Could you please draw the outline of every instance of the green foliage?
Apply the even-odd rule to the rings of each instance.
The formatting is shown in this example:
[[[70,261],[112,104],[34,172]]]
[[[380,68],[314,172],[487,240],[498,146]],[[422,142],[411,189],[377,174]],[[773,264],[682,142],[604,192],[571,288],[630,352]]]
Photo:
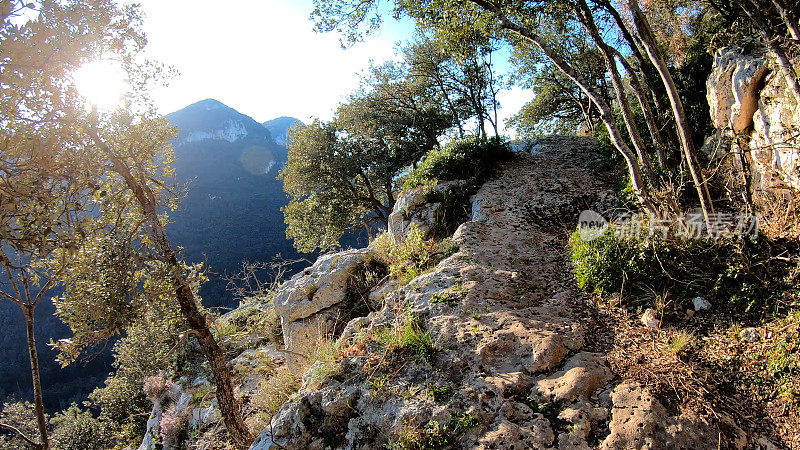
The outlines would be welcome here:
[[[416,317],[409,311],[404,314],[396,318],[391,326],[383,327],[376,332],[375,339],[387,353],[411,352],[418,360],[429,360],[433,355],[435,351],[435,347],[431,336],[424,330],[422,325]]]
[[[36,415],[34,405],[29,402],[18,402],[16,403],[8,403],[1,405],[0,412],[0,422],[10,425],[18,429],[29,437],[38,437],[38,432]],[[16,436],[0,434],[0,448],[10,450],[29,450],[29,445]]]
[[[308,252],[318,248],[327,249],[337,246],[340,237],[346,232],[360,225],[362,220],[375,208],[383,210],[388,197],[382,186],[392,186],[392,175],[401,168],[387,167],[387,161],[381,159],[381,155],[367,154],[363,148],[349,145],[337,136],[338,130],[336,124],[316,121],[308,125],[300,127],[290,133],[290,145],[287,164],[278,176],[284,181],[284,189],[292,198],[283,210],[287,226],[286,233],[298,250]],[[374,164],[379,168],[375,171],[369,171],[369,167]]]
[[[284,181],[284,189],[291,198],[289,204],[283,209],[287,228],[287,234],[298,250],[308,252],[318,249],[326,250],[337,246],[341,236],[346,232],[379,222],[385,224],[392,207],[397,176],[417,161],[428,151],[438,145],[438,139],[452,124],[451,118],[439,108],[440,101],[429,86],[411,79],[407,67],[389,64],[372,68],[371,74],[364,82],[365,86],[337,110],[333,121],[325,123],[318,120],[290,131],[288,162],[278,177]]]
[[[671,332],[667,345],[670,352],[676,355],[679,355],[689,350],[694,343],[695,339],[691,333],[682,331],[677,331],[672,333]]]
[[[451,255],[457,251],[458,247],[453,244],[451,240],[447,239],[438,242],[433,239],[425,239],[425,233],[412,223],[409,227],[405,239],[399,243],[394,243],[391,235],[387,232],[378,235],[371,244],[379,259],[388,266],[389,275],[400,282],[405,284],[424,273],[431,268],[443,258]]]
[[[145,395],[143,388],[143,380],[131,374],[119,371],[107,377],[104,387],[95,389],[88,397],[94,407],[100,408],[100,419],[113,433],[117,442],[122,447],[139,444],[145,431],[147,418],[151,409],[152,405]]]
[[[57,448],[61,450],[103,450],[107,449],[115,444],[106,426],[88,411],[82,410],[75,404],[53,417],[50,422],[53,427],[52,439]]]
[[[659,293],[685,300],[699,295],[714,300],[715,305],[728,308],[733,313],[750,314],[755,316],[787,306],[781,300],[783,291],[793,290],[793,265],[784,259],[772,257],[780,248],[765,238],[736,240],[730,239],[696,239],[664,238],[660,235],[635,239],[618,237],[610,227],[604,234],[593,240],[583,240],[577,230],[571,237],[569,245],[576,278],[580,287],[602,296],[608,296],[620,292],[644,297]]]
[[[422,163],[407,176],[404,181],[404,189],[408,190],[423,186],[432,186],[438,183],[468,178],[472,183],[479,185],[494,173],[499,163],[511,159],[513,154],[507,142],[505,142],[498,138],[484,140],[477,138],[468,138],[454,141],[441,148],[435,149],[428,153]]]
[[[511,61],[516,71],[512,79],[519,85],[531,90],[534,96],[532,100],[525,104],[509,121],[509,125],[515,127],[520,136],[531,138],[551,134],[574,134],[582,128],[592,129],[601,121],[590,101],[576,85],[542,55],[540,51],[531,45],[519,45],[514,47]],[[605,79],[606,70],[602,57],[580,28],[570,32],[575,35],[569,39],[575,46],[567,49],[568,55],[585,80],[597,86]]]
[[[470,429],[480,425],[480,420],[475,416],[464,413],[452,415],[448,423],[442,425],[439,421],[431,420],[422,429],[413,429],[407,424],[395,439],[386,444],[384,448],[392,450],[433,450],[449,448],[454,448],[459,438]]]
[[[450,288],[444,291],[436,293],[431,296],[431,303],[441,303],[451,307],[457,305],[464,297],[468,291],[460,281],[459,281]]]
[[[453,386],[449,383],[442,384],[433,384],[429,385],[426,391],[427,396],[434,401],[439,402],[444,402],[450,399],[454,392]]]
[[[794,311],[777,322],[775,335],[760,352],[759,359],[765,363],[767,372],[776,385],[778,394],[792,401],[795,405],[800,404],[800,387],[797,382],[800,375],[800,311]]]

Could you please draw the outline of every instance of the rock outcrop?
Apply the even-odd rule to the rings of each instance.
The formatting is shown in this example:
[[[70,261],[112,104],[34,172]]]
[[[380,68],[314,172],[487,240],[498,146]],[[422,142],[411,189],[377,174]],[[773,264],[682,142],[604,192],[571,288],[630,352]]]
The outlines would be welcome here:
[[[353,295],[358,281],[359,271],[373,263],[375,258],[371,249],[356,249],[322,256],[312,265],[280,286],[274,296],[273,304],[281,320],[285,347],[287,367],[300,377],[312,362],[309,358],[319,346],[324,339],[341,330],[348,321],[359,315],[365,305],[357,295]]]
[[[388,218],[388,231],[393,241],[397,243],[403,240],[412,225],[417,227],[428,238],[440,218],[442,207],[441,202],[428,202],[429,198],[442,195],[452,188],[456,188],[464,182],[458,181],[442,182],[432,187],[421,187],[404,191],[399,194],[392,211]]]
[[[459,251],[405,285],[379,286],[372,291],[382,292],[384,308],[349,322],[340,339],[345,357],[325,372],[314,366],[306,375],[302,389],[280,409],[252,446],[253,450],[342,448],[363,449],[426,443],[437,448],[517,449],[542,448],[702,448],[719,437],[699,419],[671,412],[644,388],[615,379],[593,334],[590,302],[575,284],[565,249],[569,228],[573,230],[582,209],[606,210],[614,206],[614,191],[595,170],[599,166],[593,139],[569,138],[540,139],[531,153],[521,153],[473,196],[472,219],[460,226],[452,238],[459,246]],[[381,336],[412,316],[431,339],[435,351],[429,356],[406,354],[391,356],[363,349],[363,336]],[[309,317],[308,298],[305,288],[317,284],[300,280],[323,270],[317,265],[282,289],[281,311],[288,324]],[[323,264],[336,268],[327,255]]]
[[[767,188],[783,185],[800,190],[800,109],[777,66],[766,53],[745,54],[739,47],[729,47],[716,51],[712,73],[707,81],[707,97],[714,126],[723,134],[734,138],[734,144],[748,154],[759,184]]]

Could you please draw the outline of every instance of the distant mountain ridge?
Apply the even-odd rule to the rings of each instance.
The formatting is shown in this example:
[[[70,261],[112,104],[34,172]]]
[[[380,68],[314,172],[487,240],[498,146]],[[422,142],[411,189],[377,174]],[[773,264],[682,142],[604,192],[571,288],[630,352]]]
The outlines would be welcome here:
[[[287,160],[287,150],[284,144],[288,128],[300,121],[286,116],[262,124],[215,99],[205,99],[165,116],[180,131],[174,143],[176,180],[180,184],[188,183],[188,194],[172,217],[173,221],[168,228],[171,239],[183,248],[182,256],[188,262],[207,262],[212,278],[201,289],[204,305],[212,307],[234,307],[232,297],[226,289],[223,275],[238,270],[243,261],[269,261],[278,254],[286,258],[294,258],[298,256],[285,234],[285,226],[281,209],[288,201],[283,191],[282,182],[276,179],[277,173]]]
[[[262,125],[269,130],[275,142],[286,147],[288,138],[288,131],[298,125],[304,125],[303,122],[296,118],[283,116],[285,117],[279,117],[263,123]]]

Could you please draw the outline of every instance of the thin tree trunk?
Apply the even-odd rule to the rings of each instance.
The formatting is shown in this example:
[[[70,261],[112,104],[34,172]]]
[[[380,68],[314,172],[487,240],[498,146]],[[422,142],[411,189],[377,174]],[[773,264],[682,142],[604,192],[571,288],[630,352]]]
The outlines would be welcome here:
[[[714,233],[712,220],[713,206],[706,183],[696,158],[695,148],[682,103],[671,75],[661,55],[646,18],[639,7],[637,0],[626,0],[633,15],[635,28],[649,57],[659,74],[666,89],[672,108],[678,133],[689,170],[698,194],[701,209],[709,232]]]
[[[175,294],[182,313],[195,335],[211,368],[216,388],[216,396],[226,429],[237,446],[243,449],[249,447],[253,440],[249,430],[243,420],[234,394],[230,373],[224,353],[210,331],[205,317],[198,308],[197,301],[174,251],[169,242],[165,229],[158,216],[155,196],[148,186],[140,182],[133,176],[128,167],[99,137],[95,132],[93,138],[110,160],[115,171],[122,177],[142,208],[151,230],[153,237],[161,258],[171,270],[171,279],[175,286]]]
[[[795,71],[785,52],[778,43],[776,37],[772,35],[768,24],[759,12],[759,6],[751,0],[749,5],[742,6],[743,11],[747,14],[755,24],[761,35],[765,45],[775,57],[778,62],[779,67],[784,78],[793,94],[797,105],[800,106],[800,88]]]
[[[49,439],[43,403],[43,392],[41,384],[40,372],[38,356],[34,331],[34,307],[30,305],[23,305],[23,312],[26,321],[27,343],[29,352],[32,378],[34,393],[34,402],[37,419],[37,426],[40,436],[40,448],[44,450],[49,449]]]
[[[794,23],[792,15],[784,6],[780,0],[772,0],[773,5],[776,7],[789,32],[791,37],[796,41],[800,41],[800,30],[798,30],[798,26]]]
[[[766,44],[767,46],[776,58],[781,71],[796,101],[796,105],[800,106],[800,84],[798,84],[797,77],[794,69],[785,52],[776,41],[775,39],[766,39]]]
[[[644,90],[643,86],[647,86],[655,105],[657,116],[662,118],[662,122],[668,120],[667,109],[663,102],[660,94],[649,85],[648,80],[652,75],[651,71],[652,65],[643,56],[640,49],[641,42],[633,35],[617,10],[610,2],[606,1],[600,4],[612,17],[629,47],[634,58],[639,63],[643,83],[639,80],[631,66],[617,50],[618,58],[627,72],[631,74],[633,91],[637,91],[633,81],[639,85],[642,96],[637,92],[637,98],[642,106],[653,139],[660,165],[666,169],[668,161],[666,145],[652,110],[644,95]],[[655,125],[655,129],[651,129],[651,125]]]
[[[667,165],[665,146],[654,115],[646,96],[638,75],[631,65],[627,61],[616,49],[610,48],[614,52],[623,67],[629,75],[630,84],[633,91],[642,110],[645,121],[651,136],[658,160],[661,168],[665,169]]]
[[[644,145],[641,135],[633,117],[622,80],[616,65],[615,56],[600,35],[593,17],[585,1],[581,0],[577,3],[576,13],[602,55],[614,89],[624,122],[642,167],[649,183],[654,188],[658,186],[658,181],[653,167]]]
[[[464,130],[461,121],[460,117],[445,88],[443,83],[437,75],[435,78],[437,85],[442,93],[455,122],[457,126],[459,134],[459,138],[464,139]]]
[[[33,307],[26,305],[22,307],[25,318],[25,323],[28,336],[28,353],[31,359],[31,378],[33,381],[33,392],[34,406],[36,409],[36,425],[39,429],[39,435],[42,449],[47,450],[50,446],[50,440],[47,435],[47,421],[44,416],[44,401],[42,397],[42,380],[39,374],[39,354],[36,348],[36,339],[33,328]]]
[[[571,79],[589,98],[596,106],[600,113],[600,117],[607,129],[612,143],[621,153],[627,164],[633,188],[642,206],[651,214],[655,214],[655,209],[645,191],[641,170],[635,155],[625,143],[614,122],[611,109],[602,97],[592,89],[582,76],[578,73],[551,48],[541,36],[529,29],[512,22],[505,15],[497,6],[485,0],[468,0],[474,4],[494,14],[500,23],[502,28],[507,30],[536,45],[564,75]]]
[[[16,433],[22,439],[29,444],[36,450],[49,449],[49,439],[43,403],[43,393],[40,376],[40,370],[35,338],[34,317],[35,309],[45,292],[52,287],[52,280],[48,280],[36,297],[32,300],[28,286],[28,279],[23,280],[24,289],[20,289],[13,274],[10,261],[4,253],[0,250],[0,263],[3,267],[8,278],[8,284],[13,288],[14,296],[0,290],[0,295],[15,304],[19,307],[26,321],[26,331],[30,362],[32,383],[34,391],[34,405],[37,422],[37,428],[39,432],[39,442],[36,442],[16,428],[7,424],[0,423],[0,427]]]

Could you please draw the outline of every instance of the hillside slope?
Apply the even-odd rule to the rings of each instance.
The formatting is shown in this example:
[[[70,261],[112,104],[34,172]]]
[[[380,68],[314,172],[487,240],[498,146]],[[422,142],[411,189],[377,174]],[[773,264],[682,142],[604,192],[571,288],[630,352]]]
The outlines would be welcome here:
[[[329,304],[334,278],[352,252],[320,259],[316,265],[295,277],[277,292],[275,301],[282,318],[284,339],[291,354],[305,353],[314,364],[303,375],[303,388],[279,410],[252,449],[353,448],[599,448],[702,448],[721,437],[739,446],[747,439],[737,427],[706,422],[689,412],[675,411],[641,384],[616,378],[605,359],[609,335],[598,328],[593,303],[576,286],[566,251],[566,241],[582,209],[606,210],[614,205],[615,194],[600,171],[594,141],[580,138],[553,138],[537,141],[530,154],[520,154],[472,198],[472,219],[460,226],[453,237],[460,250],[439,263],[434,269],[399,288],[391,282],[371,290],[385,296],[384,306],[368,316],[350,320],[339,339],[339,357],[320,360],[306,344],[314,329],[335,330],[330,312],[347,319],[342,312],[351,311],[346,294],[339,304]],[[431,337],[432,353],[419,352],[426,345],[409,343],[410,349],[388,352],[387,337],[395,333],[402,340],[414,335],[418,341]],[[283,289],[303,289],[304,295],[295,295]],[[292,347],[302,336],[306,345]],[[307,295],[308,285],[320,289]]]
[[[213,99],[206,99],[168,115],[170,122],[180,130],[175,143],[176,160],[174,164],[177,183],[188,185],[188,193],[173,216],[168,231],[175,243],[183,247],[183,257],[190,262],[206,262],[211,273],[210,280],[200,289],[205,306],[232,307],[234,301],[227,289],[222,275],[238,271],[243,261],[269,261],[278,254],[285,258],[294,258],[298,256],[285,234],[285,226],[281,209],[288,202],[281,183],[276,177],[287,158],[287,148],[274,140],[268,129],[248,116]]]

